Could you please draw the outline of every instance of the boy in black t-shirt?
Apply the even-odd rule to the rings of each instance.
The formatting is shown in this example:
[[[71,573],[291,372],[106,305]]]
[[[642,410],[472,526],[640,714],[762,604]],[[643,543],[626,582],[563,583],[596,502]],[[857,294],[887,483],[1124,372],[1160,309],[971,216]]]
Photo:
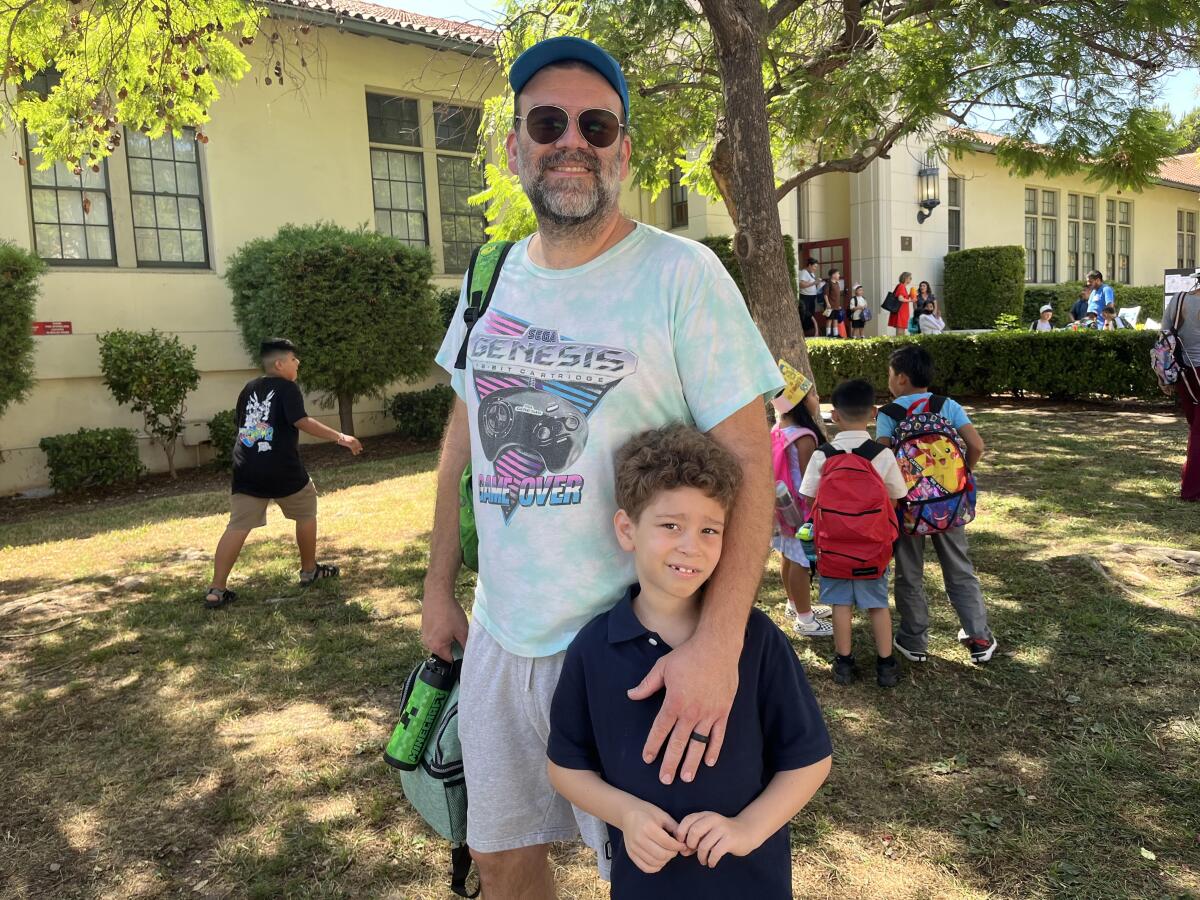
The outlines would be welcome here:
[[[337,567],[316,562],[317,492],[298,455],[298,431],[335,441],[356,455],[362,451],[361,443],[354,437],[339,432],[307,416],[302,395],[296,383],[300,361],[291,341],[274,337],[261,343],[260,352],[264,375],[249,381],[239,396],[235,413],[239,429],[232,453],[233,467],[230,521],[215,551],[213,580],[205,598],[205,607],[213,610],[236,600],[236,594],[226,588],[228,576],[251,529],[266,525],[266,509],[272,499],[277,503],[286,517],[296,522],[296,539],[301,559],[300,579],[302,583],[339,575]]]

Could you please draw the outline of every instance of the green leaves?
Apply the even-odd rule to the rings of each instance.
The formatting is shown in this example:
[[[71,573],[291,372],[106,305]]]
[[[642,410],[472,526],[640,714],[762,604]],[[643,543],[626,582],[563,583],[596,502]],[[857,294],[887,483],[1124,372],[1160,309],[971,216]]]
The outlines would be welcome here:
[[[45,263],[33,254],[11,243],[0,241],[0,346],[5,350],[0,355],[0,417],[11,403],[18,402],[26,398],[34,383],[34,340],[32,333],[39,278],[45,269]]]

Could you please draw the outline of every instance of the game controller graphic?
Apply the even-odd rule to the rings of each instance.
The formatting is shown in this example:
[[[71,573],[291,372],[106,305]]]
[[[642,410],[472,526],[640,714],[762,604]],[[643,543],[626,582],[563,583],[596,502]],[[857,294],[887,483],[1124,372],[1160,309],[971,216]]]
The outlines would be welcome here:
[[[507,450],[515,448],[540,457],[548,471],[558,474],[576,461],[586,444],[588,431],[587,418],[575,405],[560,396],[525,387],[500,389],[488,395],[481,404],[478,413],[481,444],[488,460],[494,460]]]

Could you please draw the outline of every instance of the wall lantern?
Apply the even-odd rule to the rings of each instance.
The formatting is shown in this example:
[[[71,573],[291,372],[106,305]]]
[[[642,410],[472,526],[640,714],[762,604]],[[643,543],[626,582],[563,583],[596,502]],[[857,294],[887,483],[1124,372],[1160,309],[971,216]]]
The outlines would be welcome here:
[[[932,214],[933,209],[940,205],[939,192],[939,169],[936,163],[936,158],[931,153],[926,160],[926,165],[918,171],[918,202],[921,210],[917,215],[918,224],[923,224]]]

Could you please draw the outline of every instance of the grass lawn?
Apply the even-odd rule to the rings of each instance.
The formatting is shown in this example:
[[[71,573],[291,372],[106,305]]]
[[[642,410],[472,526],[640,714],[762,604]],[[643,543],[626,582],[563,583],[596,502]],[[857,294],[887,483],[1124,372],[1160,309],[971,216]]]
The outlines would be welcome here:
[[[39,511],[0,525],[0,897],[446,897],[447,849],[409,810],[379,751],[394,720],[402,680],[419,656],[419,602],[433,498],[433,455],[426,453],[313,470],[322,498],[322,559],[341,565],[345,577],[300,594],[288,524],[273,510],[270,525],[253,536],[231,583],[242,597],[232,609],[206,613],[199,602],[228,503],[219,489]],[[931,552],[926,576],[933,607],[933,660],[884,694],[870,682],[840,689],[829,678],[830,642],[796,642],[833,734],[836,759],[831,779],[792,825],[797,897],[975,898],[1200,896],[1200,595],[1186,595],[1197,579],[1153,560],[1107,549],[1116,543],[1200,550],[1200,509],[1175,500],[1186,432],[1177,420],[1159,413],[997,405],[974,416],[990,448],[980,475],[980,516],[968,531],[1002,651],[986,668],[969,665]],[[563,896],[607,897],[584,852],[564,847],[554,855]],[[782,623],[782,591],[773,559],[759,602]],[[854,637],[862,662],[869,662],[870,636],[861,622]]]

